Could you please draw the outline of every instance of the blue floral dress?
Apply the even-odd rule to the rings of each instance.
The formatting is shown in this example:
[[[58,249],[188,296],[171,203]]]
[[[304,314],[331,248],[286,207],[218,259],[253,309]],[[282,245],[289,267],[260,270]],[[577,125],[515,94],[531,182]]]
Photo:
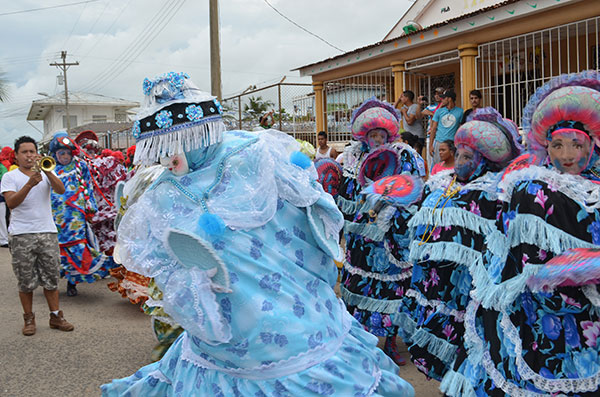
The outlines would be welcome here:
[[[85,163],[74,157],[68,165],[57,164],[55,171],[57,175],[63,183],[66,190],[64,194],[57,194],[52,192],[51,199],[54,218],[58,231],[58,236],[61,258],[61,276],[66,278],[69,283],[74,284],[85,282],[90,283],[108,276],[110,269],[117,266],[111,258],[98,251],[96,239],[88,222],[96,211],[96,204],[92,191],[89,169]]]
[[[344,265],[341,270],[341,294],[349,312],[371,333],[380,337],[396,336],[399,328],[391,322],[391,315],[397,312],[402,304],[404,293],[409,287],[413,267],[408,261],[410,238],[408,222],[416,210],[415,206],[397,208],[389,204],[382,205],[368,203],[362,196],[357,201],[359,210],[352,222],[346,221],[345,227],[346,251]],[[398,159],[397,173],[406,173],[419,177],[422,171],[415,151],[403,144],[390,147],[396,151]],[[407,336],[400,330],[401,336]]]
[[[500,225],[501,236],[494,236],[491,252],[482,267],[472,269],[475,290],[465,318],[468,357],[446,381],[446,394],[459,396],[480,395],[502,396],[507,395],[538,396],[562,395],[585,396],[597,396],[600,389],[600,315],[597,282],[583,279],[580,286],[553,286],[548,290],[533,290],[525,283],[551,258],[573,248],[596,248],[600,242],[600,206],[597,198],[600,193],[600,186],[578,175],[560,174],[554,170],[535,166],[530,166],[506,175],[500,185],[503,207]]]
[[[231,131],[225,133],[224,141],[196,153],[195,160],[188,160],[194,171],[179,178],[166,172],[126,213],[119,227],[119,241],[123,243],[123,262],[129,269],[154,278],[164,295],[160,304],[171,317],[185,329],[160,361],[142,368],[133,375],[102,386],[104,396],[143,395],[189,396],[413,396],[414,392],[411,386],[396,375],[398,368],[376,347],[377,339],[362,329],[336,297],[333,288],[337,278],[337,269],[332,260],[339,250],[338,238],[342,217],[330,195],[324,193],[317,181],[314,166],[303,169],[291,163],[288,148],[298,146],[289,136],[273,131],[254,133]]]
[[[471,277],[468,267],[473,263],[482,261],[482,252],[486,252],[486,237],[495,227],[498,212],[497,195],[497,174],[490,172],[466,184],[457,183],[451,171],[444,171],[431,178],[426,187],[430,192],[423,201],[419,210],[410,222],[416,236],[410,247],[410,258],[414,263],[410,290],[406,293],[405,308],[394,317],[395,324],[404,324],[407,332],[412,333],[409,349],[411,359],[419,370],[431,378],[439,380],[452,368],[457,357],[463,349],[464,317],[471,289]]]

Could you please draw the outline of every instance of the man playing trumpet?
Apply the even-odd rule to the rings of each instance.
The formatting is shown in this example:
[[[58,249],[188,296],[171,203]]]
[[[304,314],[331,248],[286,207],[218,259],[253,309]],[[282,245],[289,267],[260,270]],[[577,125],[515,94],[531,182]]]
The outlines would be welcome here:
[[[44,289],[44,293],[50,312],[49,326],[62,331],[72,331],[75,327],[64,319],[63,314],[59,307],[58,281],[60,260],[56,226],[53,218],[50,198],[52,191],[62,195],[65,191],[65,186],[51,170],[39,171],[38,160],[42,157],[38,154],[35,140],[27,136],[22,136],[15,141],[14,147],[18,168],[5,174],[2,179],[0,191],[4,196],[7,205],[11,210],[11,218],[8,230],[13,270],[18,282],[19,296],[24,312],[24,326],[21,332],[28,337],[36,333],[35,315],[32,310],[33,292],[40,284]]]

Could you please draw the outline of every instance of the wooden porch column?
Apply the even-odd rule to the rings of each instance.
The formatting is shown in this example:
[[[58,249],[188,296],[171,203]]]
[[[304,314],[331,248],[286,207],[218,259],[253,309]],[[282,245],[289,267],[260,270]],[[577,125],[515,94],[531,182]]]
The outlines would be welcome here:
[[[394,102],[398,99],[404,90],[404,78],[405,66],[404,61],[396,61],[391,63],[392,70],[394,77]]]
[[[462,44],[458,46],[461,66],[461,101],[463,109],[467,109],[470,107],[469,96],[470,91],[476,88],[476,65],[475,58],[478,54],[478,44]]]
[[[315,94],[315,106],[316,128],[316,132],[322,131],[326,131],[327,125],[327,121],[325,111],[325,94],[323,90],[324,86],[323,82],[312,82],[313,90]]]

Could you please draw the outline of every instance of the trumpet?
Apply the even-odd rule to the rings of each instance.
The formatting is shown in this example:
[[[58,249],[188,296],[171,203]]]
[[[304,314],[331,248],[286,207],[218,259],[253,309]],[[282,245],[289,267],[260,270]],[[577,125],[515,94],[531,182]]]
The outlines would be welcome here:
[[[35,166],[34,164],[33,170],[37,172],[43,171],[46,172],[50,172],[54,170],[56,166],[56,162],[54,158],[50,156],[44,156],[37,160]]]

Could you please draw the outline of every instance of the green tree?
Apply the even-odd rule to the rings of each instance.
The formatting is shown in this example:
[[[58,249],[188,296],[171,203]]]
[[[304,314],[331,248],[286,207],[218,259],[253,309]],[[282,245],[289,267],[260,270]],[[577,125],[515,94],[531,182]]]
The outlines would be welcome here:
[[[243,112],[248,115],[252,118],[258,120],[262,115],[270,110],[274,106],[273,102],[269,100],[265,100],[260,96],[255,97],[251,95],[248,99],[248,103],[244,103]]]

